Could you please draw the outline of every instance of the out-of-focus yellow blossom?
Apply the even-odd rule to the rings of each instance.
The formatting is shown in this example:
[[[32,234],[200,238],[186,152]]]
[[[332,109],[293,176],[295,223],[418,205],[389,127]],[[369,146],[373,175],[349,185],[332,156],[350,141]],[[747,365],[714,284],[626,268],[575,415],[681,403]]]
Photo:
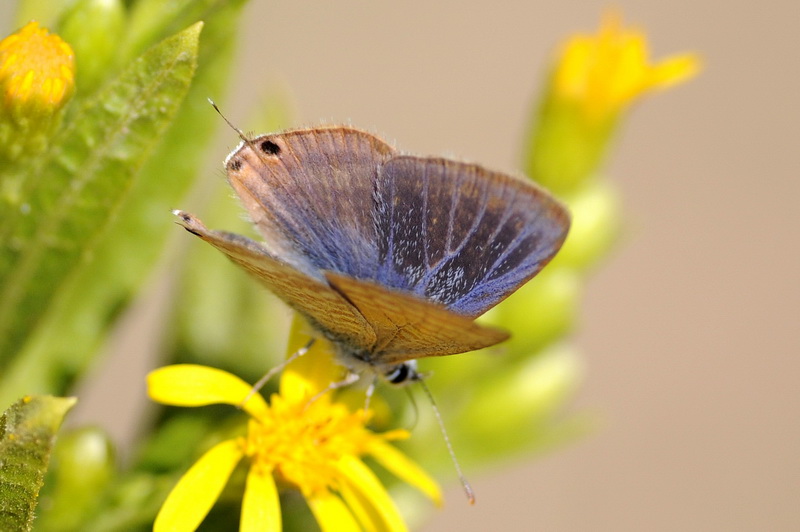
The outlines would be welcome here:
[[[328,387],[339,371],[327,350],[316,347],[286,367],[282,375],[279,394],[273,394],[269,404],[258,394],[253,395],[243,407],[250,417],[245,436],[219,443],[198,460],[177,484],[162,507],[154,526],[155,532],[195,530],[216,500],[236,465],[243,459],[249,462],[240,531],[281,531],[281,514],[276,481],[293,486],[300,490],[323,531],[378,530],[394,531],[406,529],[405,523],[383,485],[361,459],[366,454],[403,480],[419,489],[438,504],[442,501],[439,487],[422,469],[388,442],[409,437],[407,431],[398,430],[377,434],[365,429],[370,412],[349,410],[344,404],[334,401]],[[155,370],[147,377],[150,397],[161,403],[180,406],[197,406],[218,403],[240,405],[251,391],[251,386],[232,374],[204,366],[176,365]]]
[[[621,17],[615,12],[607,13],[597,35],[578,34],[572,37],[563,46],[553,80],[556,97],[578,103],[588,120],[601,120],[610,114],[618,113],[640,96],[654,90],[670,87],[693,77],[699,69],[699,58],[693,54],[674,55],[657,63],[650,63],[646,35],[639,29],[622,27]]]
[[[596,172],[607,151],[619,120],[637,99],[648,93],[673,86],[691,78],[700,70],[700,59],[694,54],[675,55],[657,63],[650,62],[646,35],[641,30],[623,27],[620,16],[613,12],[607,14],[596,35],[579,34],[570,37],[559,50],[548,85],[544,93],[532,131],[525,167],[530,176],[559,195],[573,193],[576,186]]]
[[[41,28],[37,22],[32,21],[15,33],[0,41],[0,89],[2,93],[2,106],[15,119],[36,118],[42,115],[51,115],[60,109],[73,93],[75,84],[75,60],[72,48],[57,35],[49,33],[47,29]]]

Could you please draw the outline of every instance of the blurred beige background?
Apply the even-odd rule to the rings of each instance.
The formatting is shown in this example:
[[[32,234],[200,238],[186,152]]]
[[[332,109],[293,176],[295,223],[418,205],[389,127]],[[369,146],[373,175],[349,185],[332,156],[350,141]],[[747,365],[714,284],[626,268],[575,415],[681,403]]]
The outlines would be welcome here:
[[[566,448],[524,464],[509,464],[493,473],[470,477],[479,498],[476,507],[467,506],[453,476],[445,509],[433,518],[424,531],[549,531],[800,530],[800,249],[800,164],[800,4],[792,0],[765,2],[686,0],[617,2],[627,21],[647,28],[656,58],[689,49],[703,54],[706,66],[699,79],[643,102],[630,117],[608,169],[620,187],[625,201],[628,228],[616,252],[598,270],[585,295],[578,340],[586,360],[585,384],[573,410],[593,412],[601,422],[596,433]],[[595,30],[606,3],[591,1],[493,2],[417,1],[369,3],[360,1],[306,2],[252,0],[244,21],[241,53],[225,113],[241,125],[277,85],[288,87],[295,103],[297,124],[347,122],[382,134],[407,151],[458,156],[510,171],[518,169],[522,135],[551,50],[568,32]],[[219,163],[237,139],[225,136],[207,171],[221,176]],[[120,376],[147,369],[133,352],[118,352],[138,369],[115,367]],[[117,401],[109,419],[125,418]]]
[[[455,483],[448,492],[447,506],[424,530],[651,531],[700,530],[800,530],[800,171],[800,4],[791,0],[760,3],[675,0],[671,2],[624,1],[617,4],[627,20],[648,29],[655,57],[691,49],[702,53],[707,66],[699,79],[645,101],[632,114],[608,169],[623,192],[628,225],[617,251],[597,272],[586,294],[579,339],[587,364],[585,385],[574,408],[594,412],[602,422],[597,432],[579,443],[524,465],[510,464],[491,475],[472,477],[479,503],[469,508]],[[348,121],[396,140],[400,149],[429,154],[453,154],[507,170],[517,169],[522,133],[552,47],[570,31],[594,31],[606,3],[591,1],[493,2],[419,1],[407,2],[251,2],[243,37],[244,46],[226,113],[240,124],[264,101],[270,87],[283,83],[292,90],[299,124]]]
[[[699,79],[645,101],[632,114],[608,170],[623,192],[628,226],[616,253],[598,270],[586,293],[579,338],[587,365],[585,386],[574,408],[594,412],[601,421],[598,432],[572,446],[523,465],[510,464],[491,475],[472,477],[479,504],[469,508],[453,479],[446,506],[424,530],[649,531],[701,530],[800,531],[800,164],[800,4],[792,0],[765,2],[695,0],[651,1],[618,1],[626,20],[648,29],[655,58],[690,49],[702,54],[707,65]],[[335,2],[251,2],[243,37],[244,48],[227,114],[240,124],[262,104],[269,88],[284,82],[293,93],[299,124],[348,121],[396,140],[400,149],[429,154],[452,154],[511,171],[518,168],[522,134],[552,46],[573,30],[594,31],[607,3],[594,1],[488,2],[425,1],[372,3],[342,0]]]

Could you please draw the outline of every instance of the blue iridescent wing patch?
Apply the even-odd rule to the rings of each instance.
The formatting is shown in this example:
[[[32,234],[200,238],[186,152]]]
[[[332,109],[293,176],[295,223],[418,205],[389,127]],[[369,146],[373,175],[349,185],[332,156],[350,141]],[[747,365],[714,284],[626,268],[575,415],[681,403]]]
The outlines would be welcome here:
[[[375,279],[384,284],[442,304],[460,314],[476,317],[495,305],[532,277],[553,257],[565,239],[569,225],[568,212],[545,191],[527,182],[471,164],[446,159],[397,156],[384,163],[379,172],[374,202],[378,237],[379,270]]]

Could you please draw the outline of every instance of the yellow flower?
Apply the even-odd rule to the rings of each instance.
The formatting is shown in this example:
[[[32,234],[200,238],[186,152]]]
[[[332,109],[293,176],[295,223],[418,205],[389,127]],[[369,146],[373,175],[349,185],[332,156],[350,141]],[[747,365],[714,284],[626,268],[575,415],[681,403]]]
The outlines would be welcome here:
[[[329,353],[317,343],[307,354],[288,365],[281,378],[279,393],[273,394],[269,404],[258,394],[253,395],[243,407],[250,417],[245,436],[219,443],[203,455],[181,479],[167,498],[155,521],[154,532],[192,530],[197,528],[216,500],[237,464],[244,458],[249,463],[240,526],[241,531],[281,531],[281,517],[276,480],[300,490],[323,531],[376,530],[406,530],[404,522],[382,483],[360,458],[366,454],[404,481],[419,489],[438,504],[442,501],[439,487],[420,467],[387,442],[408,437],[407,431],[398,430],[377,434],[365,429],[370,413],[360,410],[352,412],[344,404],[333,401],[331,392],[323,392],[340,370],[335,366]],[[250,392],[252,387],[232,374],[205,366],[175,365],[156,370],[148,376],[148,388],[151,399],[165,404],[181,406],[198,406],[219,403],[239,406]]]
[[[580,185],[595,174],[606,156],[620,119],[635,100],[650,92],[680,83],[694,76],[700,68],[700,59],[694,54],[677,55],[653,65],[648,58],[648,46],[645,34],[638,30],[622,27],[621,18],[617,13],[608,13],[596,35],[575,35],[567,40],[560,51],[531,129],[529,147],[525,155],[524,167],[527,174],[553,192],[564,197],[577,191]]]
[[[60,109],[73,93],[75,82],[75,60],[72,48],[57,35],[49,33],[47,29],[39,27],[38,22],[32,21],[17,32],[0,41],[0,89],[2,93],[2,102],[5,109],[11,112],[15,119],[23,117],[52,114]]]
[[[670,57],[656,64],[650,64],[648,56],[648,44],[644,33],[636,29],[622,27],[621,17],[615,12],[607,13],[597,35],[577,35],[568,40],[564,46],[555,73],[554,83],[557,96],[572,101],[579,102],[587,116],[593,119],[601,119],[629,105],[638,97],[652,90],[664,88],[680,83],[694,76],[699,69],[700,61],[695,54],[683,54]]]

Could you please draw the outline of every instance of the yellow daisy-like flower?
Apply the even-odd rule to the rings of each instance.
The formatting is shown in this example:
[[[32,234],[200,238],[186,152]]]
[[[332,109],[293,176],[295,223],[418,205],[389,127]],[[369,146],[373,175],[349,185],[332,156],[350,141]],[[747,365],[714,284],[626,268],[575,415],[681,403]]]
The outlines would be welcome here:
[[[695,75],[700,67],[700,59],[694,54],[675,55],[654,65],[649,61],[646,35],[641,31],[623,27],[620,16],[613,12],[606,15],[597,35],[574,35],[567,40],[558,54],[535,120],[532,124],[530,146],[526,153],[525,170],[531,177],[555,193],[564,196],[576,193],[580,185],[596,173],[606,155],[620,120],[635,101],[645,94],[681,83]]]
[[[75,84],[75,58],[71,47],[58,36],[39,26],[37,22],[32,21],[15,33],[0,41],[0,88],[3,106],[16,118],[43,115],[51,115],[62,107],[73,93]]]
[[[243,458],[249,462],[240,527],[241,531],[280,531],[282,526],[276,479],[300,490],[323,531],[355,531],[359,530],[392,531],[406,530],[404,522],[387,491],[360,457],[369,456],[404,481],[419,489],[437,504],[441,504],[441,493],[437,484],[418,465],[387,442],[408,437],[408,431],[398,430],[377,434],[365,429],[370,414],[361,410],[352,412],[343,404],[335,402],[327,388],[339,371],[326,350],[315,346],[307,354],[288,365],[281,378],[280,393],[272,395],[269,405],[259,394],[252,395],[243,408],[250,416],[246,436],[219,443],[203,455],[181,479],[167,498],[154,524],[154,532],[195,530],[213,505],[235,467]],[[205,366],[175,365],[156,370],[147,377],[150,397],[160,403],[179,406],[198,406],[219,403],[239,406],[250,393],[251,386],[232,374]]]
[[[615,11],[606,14],[597,35],[576,35],[569,39],[564,46],[557,64],[554,81],[556,96],[580,103],[586,115],[593,119],[601,119],[631,104],[635,99],[652,90],[670,87],[691,78],[699,71],[700,60],[695,54],[683,54],[670,57],[656,64],[650,64],[648,56],[648,46],[645,34],[637,29],[623,28],[621,18]]]

